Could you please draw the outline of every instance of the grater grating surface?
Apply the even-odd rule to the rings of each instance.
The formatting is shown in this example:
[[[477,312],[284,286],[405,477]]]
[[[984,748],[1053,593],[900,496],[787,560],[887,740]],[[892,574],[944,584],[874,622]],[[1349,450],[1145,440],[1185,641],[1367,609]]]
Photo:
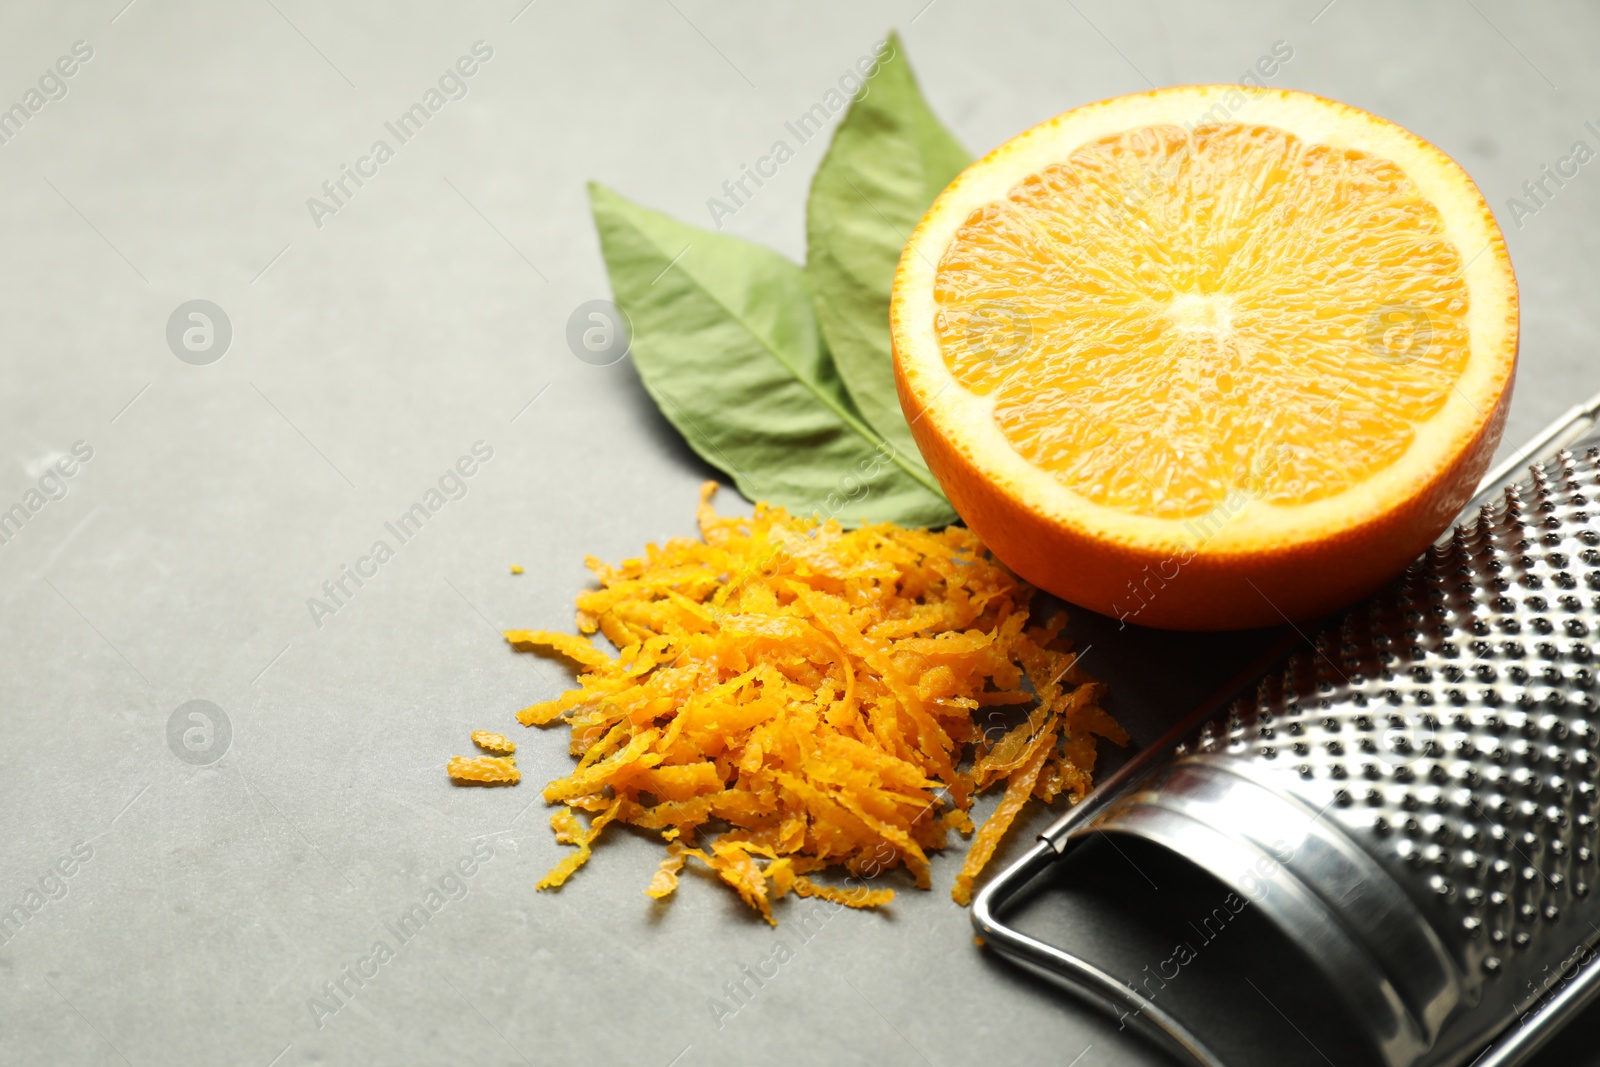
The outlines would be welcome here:
[[[988,886],[974,904],[974,922],[985,941],[1026,966],[1050,974],[1192,1061],[1216,1067],[1223,1062],[1182,1023],[1133,986],[1064,950],[1029,937],[999,921],[996,909],[1048,866],[1094,833],[1133,834],[1165,848],[1250,897],[1309,956],[1350,1004],[1386,1067],[1512,1067],[1600,990],[1600,862],[1596,820],[1600,765],[1596,642],[1600,640],[1600,450],[1558,453],[1529,469],[1522,464],[1597,431],[1600,396],[1555,424],[1484,481],[1496,486],[1520,469],[1526,477],[1438,542],[1388,587],[1264,659],[1224,701],[1203,706],[1043,834],[1038,845]]]
[[[1298,795],[1355,839],[1403,886],[1450,949],[1471,992],[1487,981],[1537,996],[1554,945],[1562,957],[1594,937],[1600,909],[1591,895],[1600,873],[1596,852],[1595,629],[1600,611],[1600,460],[1593,451],[1580,461],[1566,456],[1535,473],[1531,489],[1511,485],[1503,500],[1429,550],[1396,583],[1316,635],[1315,649],[1303,649],[1177,751],[1213,758],[1253,758],[1278,767],[1281,791]]]

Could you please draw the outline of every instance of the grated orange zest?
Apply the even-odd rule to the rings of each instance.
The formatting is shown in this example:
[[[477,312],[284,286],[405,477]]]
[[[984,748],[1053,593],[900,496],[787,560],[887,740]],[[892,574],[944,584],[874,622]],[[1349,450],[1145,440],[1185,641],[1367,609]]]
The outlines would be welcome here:
[[[998,563],[968,529],[914,530],[883,523],[846,531],[835,521],[796,520],[781,509],[758,503],[750,517],[719,517],[709,504],[716,483],[705,484],[699,511],[700,539],[674,539],[614,566],[589,558],[600,587],[578,596],[578,627],[583,634],[602,633],[620,652],[613,658],[584,637],[547,631],[509,630],[504,636],[516,649],[554,653],[580,666],[577,688],[517,713],[524,725],[568,724],[575,770],[544,789],[559,841],[578,846],[538,886],[559,887],[587,860],[602,830],[613,820],[661,833],[669,851],[645,892],[656,900],[671,896],[690,857],[705,865],[771,923],[773,902],[791,892],[859,908],[887,904],[893,890],[823,885],[806,876],[839,867],[857,878],[902,865],[923,889],[932,885],[930,854],[946,847],[949,830],[975,835],[951,895],[965,904],[975,880],[1030,797],[1080,799],[1090,788],[1097,736],[1124,745],[1128,737],[1097,704],[1104,688],[1079,667],[1059,615],[1042,625],[1029,624],[1033,590]],[[978,792],[1005,784],[998,810],[977,829],[969,813]],[[594,814],[585,830],[576,811]]]
[[[485,730],[476,730],[471,733],[471,740],[482,749],[496,755],[509,756],[515,752],[516,745],[501,734]]]
[[[538,889],[559,887],[589,859],[593,845],[606,825],[616,817],[622,801],[618,798],[596,816],[585,831],[571,807],[565,807],[552,815],[551,824],[560,843],[577,845],[576,851],[563,858],[537,885]]]
[[[895,895],[892,889],[862,890],[858,889],[844,890],[831,886],[815,883],[804,877],[796,877],[794,881],[794,890],[799,897],[814,897],[856,908],[865,908],[874,907],[891,902]]]
[[[483,756],[472,757],[454,756],[449,761],[447,769],[449,777],[458,782],[490,785],[515,784],[520,781],[521,774],[513,757]]]
[[[669,843],[667,857],[661,861],[659,868],[645,892],[654,899],[662,899],[674,892],[678,884],[678,876],[687,860],[687,848],[676,841]]]

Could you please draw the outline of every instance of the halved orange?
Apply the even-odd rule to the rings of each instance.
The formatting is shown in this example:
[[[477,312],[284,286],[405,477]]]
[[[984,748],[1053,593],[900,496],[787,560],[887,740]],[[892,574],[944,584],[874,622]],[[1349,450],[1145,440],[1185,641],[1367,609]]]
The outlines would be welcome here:
[[[1074,109],[1021,134],[970,166],[941,194],[913,233],[897,269],[891,313],[896,375],[902,406],[924,456],[963,519],[1020,576],[1073,602],[1136,624],[1179,629],[1233,629],[1313,616],[1354,600],[1399,571],[1445,528],[1487,468],[1504,426],[1518,346],[1518,291],[1503,239],[1489,208],[1466,173],[1441,151],[1397,125],[1355,108],[1304,93],[1227,85],[1161,89]]]

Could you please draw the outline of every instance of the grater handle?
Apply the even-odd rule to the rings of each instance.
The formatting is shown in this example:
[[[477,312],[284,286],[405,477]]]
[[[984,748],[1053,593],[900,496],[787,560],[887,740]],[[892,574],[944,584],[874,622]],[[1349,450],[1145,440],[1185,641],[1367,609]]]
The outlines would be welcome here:
[[[1127,1020],[1142,1036],[1195,1067],[1227,1067],[1224,1061],[1163,1008],[1147,1000],[1093,964],[1061,948],[1025,934],[1001,921],[997,913],[1016,892],[1061,858],[1059,853],[1043,838],[975,897],[970,911],[980,945],[993,944],[1003,954],[1033,972],[1063,984],[1113,1018]]]
[[[1281,638],[1155,743],[1142,750],[1044,831],[1028,852],[980,890],[971,907],[971,918],[980,940],[1034,971],[1061,982],[1114,1017],[1126,1018],[1149,1039],[1198,1067],[1226,1067],[1223,1061],[1171,1015],[1087,961],[1059,947],[1040,941],[1003,922],[999,915],[1013,896],[1071,849],[1070,836],[1073,829],[1099,812],[1111,799],[1158,766],[1162,758],[1194,732],[1228,699],[1281,661],[1301,639],[1292,632]]]

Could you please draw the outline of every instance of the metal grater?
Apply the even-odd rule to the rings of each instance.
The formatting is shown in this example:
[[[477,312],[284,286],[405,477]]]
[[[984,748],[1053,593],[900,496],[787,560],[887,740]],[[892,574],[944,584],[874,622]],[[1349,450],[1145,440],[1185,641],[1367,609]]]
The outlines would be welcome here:
[[[1098,1005],[1135,1020],[1171,1050],[1207,1067],[1223,1065],[1180,1019],[1069,951],[1031,938],[999,919],[1006,902],[1033,878],[1092,835],[1109,832],[1144,839],[1182,856],[1233,889],[1250,891],[1265,916],[1313,959],[1343,996],[1387,1067],[1508,1067],[1521,1062],[1600,990],[1600,817],[1596,646],[1600,639],[1600,451],[1555,451],[1594,426],[1599,398],[1572,411],[1485,480],[1477,511],[1383,591],[1307,634],[1293,634],[1221,699],[1208,702],[1040,836],[1039,844],[980,893],[972,915],[984,942],[1025,965],[1049,972]],[[1538,455],[1551,456],[1491,504],[1500,483]]]

